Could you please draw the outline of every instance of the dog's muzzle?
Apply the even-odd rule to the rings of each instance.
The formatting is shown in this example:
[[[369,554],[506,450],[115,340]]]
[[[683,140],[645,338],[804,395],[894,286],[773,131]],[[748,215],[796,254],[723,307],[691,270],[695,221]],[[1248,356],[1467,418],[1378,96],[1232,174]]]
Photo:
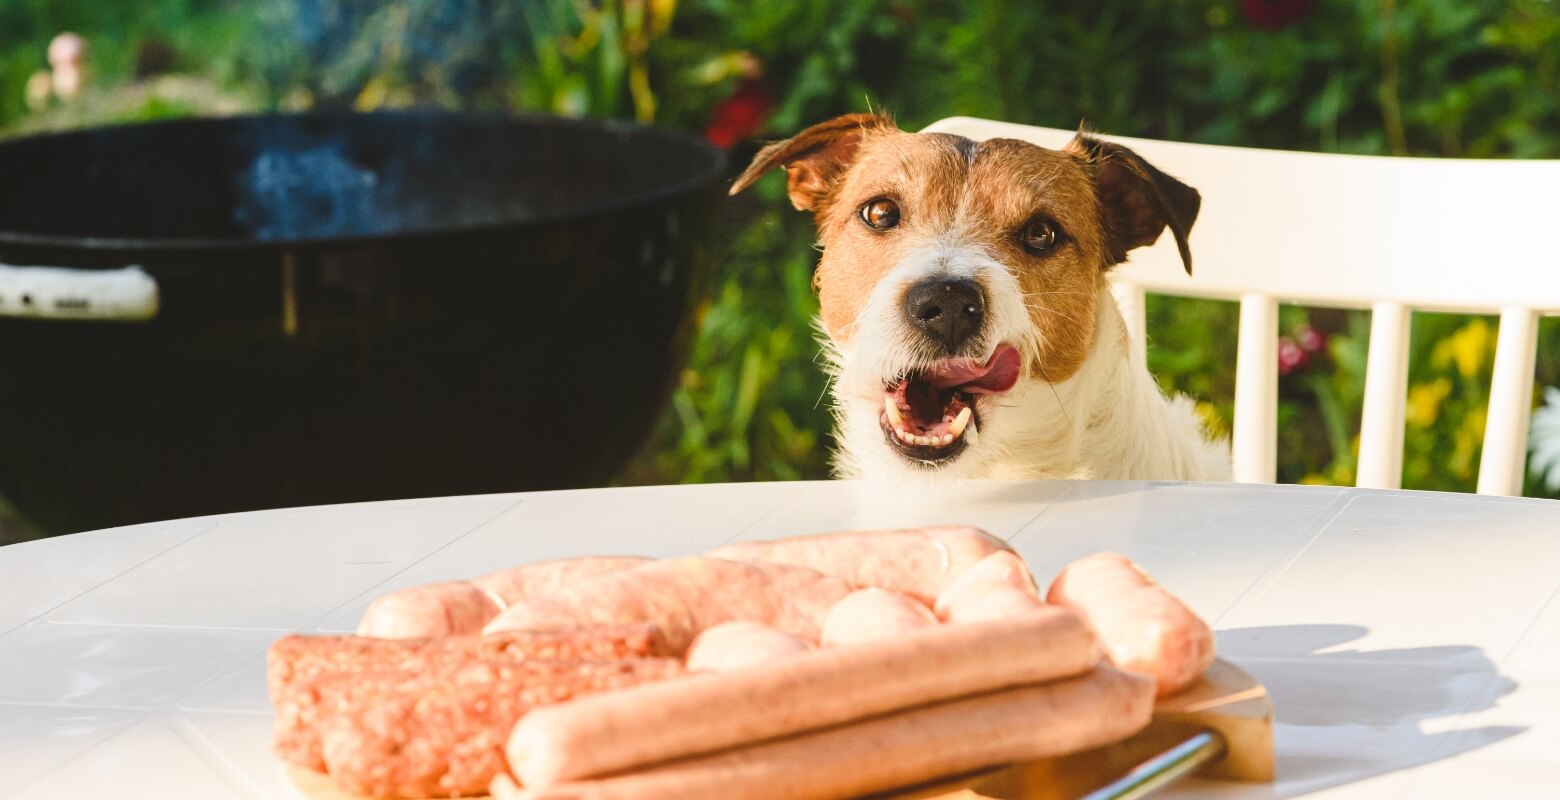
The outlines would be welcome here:
[[[910,460],[930,465],[949,460],[961,453],[971,444],[979,425],[977,402],[979,395],[993,395],[1007,392],[1017,383],[1021,370],[1021,357],[1016,347],[1004,343],[986,360],[963,358],[943,359],[928,369],[907,375],[885,385],[881,424],[888,444]]]

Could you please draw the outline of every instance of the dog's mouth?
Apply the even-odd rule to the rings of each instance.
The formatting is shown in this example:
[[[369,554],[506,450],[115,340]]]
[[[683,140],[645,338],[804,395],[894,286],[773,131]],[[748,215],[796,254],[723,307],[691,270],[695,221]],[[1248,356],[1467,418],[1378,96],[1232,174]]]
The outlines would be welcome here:
[[[928,463],[942,462],[959,454],[978,436],[979,415],[976,409],[977,396],[1003,394],[1017,383],[1021,367],[1020,353],[1013,345],[1002,344],[986,362],[965,358],[944,359],[919,372],[910,373],[884,386],[884,409],[880,419],[888,443],[910,459]]]

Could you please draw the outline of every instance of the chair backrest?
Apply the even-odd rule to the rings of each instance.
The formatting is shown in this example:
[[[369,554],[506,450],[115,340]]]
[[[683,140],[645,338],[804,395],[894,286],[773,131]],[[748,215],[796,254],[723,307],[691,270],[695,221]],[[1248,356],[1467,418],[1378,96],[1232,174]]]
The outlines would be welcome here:
[[[1276,442],[1278,302],[1372,310],[1357,485],[1397,489],[1401,482],[1409,325],[1413,310],[1500,314],[1500,329],[1477,489],[1482,494],[1520,495],[1524,473],[1526,433],[1532,404],[1539,315],[1560,312],[1560,204],[1560,161],[1435,159],[1333,155],[1107,137],[1128,146],[1157,167],[1199,189],[1204,200],[1190,239],[1195,274],[1186,276],[1170,236],[1138,252],[1116,274],[1115,290],[1137,349],[1144,348],[1143,292],[1233,300],[1241,303],[1232,450],[1236,481],[1273,482],[1276,478]],[[976,139],[1013,138],[1057,149],[1075,132],[955,116],[926,128]]]

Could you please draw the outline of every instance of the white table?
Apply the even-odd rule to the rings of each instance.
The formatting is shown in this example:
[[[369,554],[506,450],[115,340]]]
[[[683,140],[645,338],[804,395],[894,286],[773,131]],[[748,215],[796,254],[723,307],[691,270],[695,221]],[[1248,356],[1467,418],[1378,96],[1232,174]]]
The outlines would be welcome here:
[[[1221,652],[1266,683],[1276,705],[1280,780],[1275,786],[1243,787],[1199,781],[1176,792],[1184,797],[1560,797],[1560,502],[1326,488],[1112,482],[1043,482],[971,486],[972,497],[951,505],[939,521],[976,524],[1010,539],[1043,577],[1075,557],[1107,548],[1136,558],[1216,626]],[[371,597],[405,586],[472,575],[522,562],[586,554],[693,555],[735,538],[770,538],[849,526],[856,488],[845,482],[638,488],[468,497],[258,512],[143,525],[0,548],[0,798],[292,797],[267,747],[271,717],[263,679],[264,651],[287,631],[348,632]]]

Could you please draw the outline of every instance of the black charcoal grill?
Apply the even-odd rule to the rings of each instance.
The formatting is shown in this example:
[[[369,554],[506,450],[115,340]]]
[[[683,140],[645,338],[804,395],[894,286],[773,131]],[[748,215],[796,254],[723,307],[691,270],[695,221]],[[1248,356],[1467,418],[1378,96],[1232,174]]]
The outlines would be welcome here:
[[[706,255],[706,219],[724,170],[720,152],[684,135],[618,123],[409,112],[264,116],[108,128],[0,142],[0,493],[48,532],[63,532],[157,519],[288,505],[595,485],[609,480],[645,439],[672,388],[691,331],[691,309]]]

